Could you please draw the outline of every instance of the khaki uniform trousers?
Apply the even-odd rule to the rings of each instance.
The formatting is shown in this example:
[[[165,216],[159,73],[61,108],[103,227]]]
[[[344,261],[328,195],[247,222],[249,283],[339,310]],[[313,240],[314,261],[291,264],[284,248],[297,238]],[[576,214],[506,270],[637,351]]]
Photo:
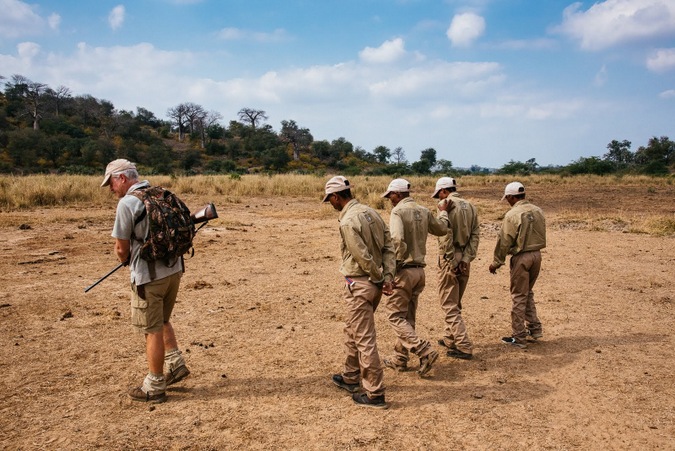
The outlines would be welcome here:
[[[441,258],[439,261],[439,276],[438,285],[441,307],[445,314],[445,328],[443,340],[450,349],[454,348],[464,353],[473,354],[473,346],[467,332],[466,327],[461,314],[462,307],[461,302],[469,277],[469,273],[458,276],[453,272],[451,262]],[[462,251],[454,253],[457,260],[461,259]],[[470,263],[468,267],[470,270]]]
[[[418,337],[415,329],[417,308],[419,297],[425,286],[425,272],[423,267],[410,267],[398,270],[395,278],[396,286],[393,293],[387,300],[387,309],[388,319],[397,337],[393,359],[396,365],[406,366],[409,359],[409,351],[421,358],[433,351],[429,342]]]
[[[542,326],[538,318],[532,289],[538,277],[541,266],[541,251],[528,251],[512,256],[510,260],[510,290],[513,302],[511,315],[512,325],[512,336],[519,342],[523,342],[526,340],[528,331],[532,334],[542,333]]]
[[[360,380],[364,390],[372,397],[383,395],[385,390],[383,382],[383,371],[377,347],[374,312],[377,308],[381,298],[382,292],[379,286],[369,281],[367,277],[350,277],[354,282],[352,286],[346,285],[345,290],[345,301],[347,309],[347,316],[344,330],[346,359],[342,376],[345,383],[352,384],[358,384]]]

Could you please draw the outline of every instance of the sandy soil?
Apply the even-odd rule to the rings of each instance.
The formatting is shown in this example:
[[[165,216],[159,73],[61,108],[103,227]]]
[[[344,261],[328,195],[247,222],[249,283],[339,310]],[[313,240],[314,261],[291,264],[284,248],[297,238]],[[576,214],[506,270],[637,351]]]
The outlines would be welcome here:
[[[330,375],[341,370],[343,314],[336,212],[314,198],[255,198],[227,204],[224,199],[185,198],[194,208],[215,200],[221,217],[198,232],[195,256],[188,261],[173,322],[192,375],[169,391],[169,402],[154,406],[129,401],[127,388],[139,384],[146,371],[143,340],[130,326],[128,273],[125,267],[85,295],[82,290],[115,266],[110,235],[115,202],[105,209],[84,206],[0,214],[0,345],[0,449],[514,449],[675,449],[675,319],[673,313],[675,277],[675,238],[568,227],[559,215],[577,207],[595,213],[661,211],[675,214],[672,188],[645,197],[606,188],[600,193],[531,193],[532,200],[545,209],[550,225],[542,272],[535,291],[545,338],[523,351],[500,344],[499,338],[510,333],[508,276],[504,268],[495,276],[487,273],[499,221],[494,218],[483,221],[481,243],[464,302],[464,316],[476,349],[473,361],[458,361],[442,355],[426,380],[413,373],[384,372],[390,410],[361,409],[330,382]],[[436,294],[435,239],[428,242],[427,288],[422,295],[418,317],[418,333],[434,342],[442,335],[442,315]],[[390,353],[395,339],[382,311],[377,312],[378,342],[382,356]],[[497,204],[500,192],[465,192],[465,197],[504,212],[507,204]]]

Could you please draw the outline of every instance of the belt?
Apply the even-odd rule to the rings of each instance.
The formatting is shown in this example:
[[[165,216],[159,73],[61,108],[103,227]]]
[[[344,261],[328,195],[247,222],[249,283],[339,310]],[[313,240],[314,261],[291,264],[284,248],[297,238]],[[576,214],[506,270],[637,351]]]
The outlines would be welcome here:
[[[406,264],[402,266],[402,269],[415,268],[422,268],[426,265],[420,264]]]

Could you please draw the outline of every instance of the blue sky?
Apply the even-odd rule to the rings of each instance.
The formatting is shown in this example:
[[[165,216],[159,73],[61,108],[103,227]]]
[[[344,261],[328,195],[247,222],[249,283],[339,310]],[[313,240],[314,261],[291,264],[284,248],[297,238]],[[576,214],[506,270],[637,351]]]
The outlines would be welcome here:
[[[282,120],[292,120],[310,130],[315,140],[332,140],[342,137],[370,152],[377,146],[402,147],[409,162],[418,160],[422,149],[436,148],[438,158],[452,161],[455,167],[499,167],[511,160],[524,161],[534,157],[539,165],[564,165],[583,156],[603,156],[610,140],[630,140],[634,151],[654,136],[675,137],[675,0],[609,0],[593,2],[542,0],[138,0],[131,2],[54,0],[48,1],[0,0],[0,76],[19,74],[54,88],[63,84],[75,95],[89,94],[112,102],[117,109],[146,108],[165,120],[167,109],[188,101],[220,113],[226,126],[243,106],[267,111],[269,124],[278,132]]]

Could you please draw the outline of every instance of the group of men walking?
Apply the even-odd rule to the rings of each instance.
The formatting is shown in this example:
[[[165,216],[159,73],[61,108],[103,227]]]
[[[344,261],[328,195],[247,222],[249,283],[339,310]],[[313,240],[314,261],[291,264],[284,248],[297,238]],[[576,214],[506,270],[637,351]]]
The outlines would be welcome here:
[[[393,204],[388,227],[376,211],[358,202],[353,196],[351,183],[344,176],[335,176],[326,183],[323,201],[328,202],[339,212],[342,262],[340,272],[345,278],[345,297],[347,312],[345,328],[346,361],[342,373],[331,376],[333,383],[351,393],[353,401],[359,406],[387,408],[383,378],[383,366],[402,372],[409,369],[410,354],[415,354],[419,360],[418,374],[422,377],[428,373],[439,355],[430,342],[419,336],[415,327],[418,302],[426,283],[425,267],[426,241],[429,233],[438,237],[438,286],[441,306],[445,315],[445,331],[438,344],[447,348],[448,357],[469,360],[473,358],[473,346],[461,315],[463,295],[469,278],[471,262],[475,259],[479,242],[479,222],[475,207],[457,193],[456,181],[450,177],[443,177],[438,180],[432,197],[439,199],[436,215],[410,198],[410,183],[404,179],[393,179],[383,196]],[[511,254],[512,336],[502,338],[502,343],[524,348],[529,334],[531,339],[542,338],[542,328],[536,312],[532,289],[538,275],[541,263],[540,250],[546,245],[544,216],[540,209],[525,200],[525,189],[518,181],[506,186],[504,197],[512,207],[505,217],[489,270],[493,274],[503,264],[507,255]],[[383,294],[387,296],[386,316],[397,337],[392,355],[381,359],[378,352],[374,315]]]
[[[438,237],[438,286],[441,306],[445,314],[445,331],[438,343],[446,348],[448,357],[470,360],[473,356],[473,347],[462,318],[462,299],[479,243],[479,225],[476,210],[471,203],[458,196],[455,179],[445,176],[438,180],[432,197],[439,199],[436,214],[416,203],[410,195],[411,184],[403,179],[392,180],[383,196],[393,204],[388,227],[377,212],[354,199],[349,179],[338,175],[326,182],[323,202],[329,202],[339,213],[342,263],[339,270],[345,279],[345,301],[347,313],[344,331],[346,355],[343,371],[332,376],[333,384],[350,392],[356,405],[386,409],[383,367],[404,371],[409,369],[410,353],[419,359],[418,375],[422,377],[428,374],[440,354],[430,342],[418,335],[415,325],[419,297],[425,287],[426,241],[429,233]],[[145,206],[137,194],[150,187],[149,182],[140,180],[135,164],[119,158],[108,164],[101,187],[107,187],[119,199],[112,235],[115,239],[114,252],[118,259],[130,267],[132,325],[145,336],[148,372],[141,386],[130,389],[129,396],[135,401],[158,403],[166,401],[166,387],[179,382],[190,374],[182,355],[170,320],[183,272],[182,258],[147,262],[141,256],[141,250],[150,229]],[[542,338],[542,328],[536,312],[532,290],[541,266],[541,250],[546,244],[544,217],[540,209],[525,200],[525,190],[522,184],[514,182],[506,187],[504,197],[512,207],[505,217],[489,270],[493,273],[504,263],[507,255],[511,255],[512,335],[501,339],[507,344],[525,348],[526,338]],[[392,355],[381,359],[378,352],[374,315],[383,294],[387,296],[386,315],[397,337]]]

